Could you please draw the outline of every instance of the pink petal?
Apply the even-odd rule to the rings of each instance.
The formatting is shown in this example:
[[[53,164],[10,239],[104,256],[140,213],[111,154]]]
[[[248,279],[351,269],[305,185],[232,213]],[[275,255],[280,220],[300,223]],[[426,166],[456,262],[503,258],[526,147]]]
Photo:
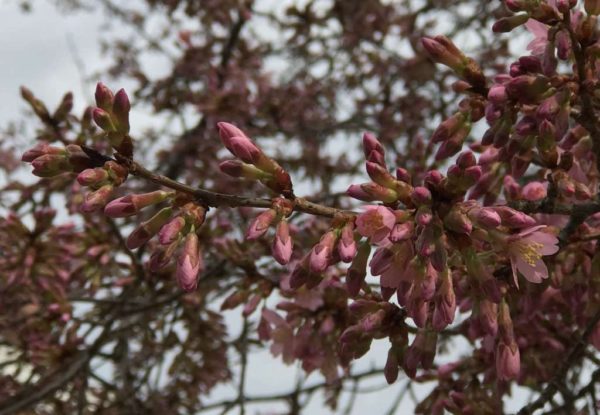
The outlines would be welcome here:
[[[518,269],[528,281],[535,283],[541,283],[542,280],[548,277],[548,270],[544,262],[540,259],[536,260],[534,265],[531,265],[520,257],[517,257],[516,264]]]

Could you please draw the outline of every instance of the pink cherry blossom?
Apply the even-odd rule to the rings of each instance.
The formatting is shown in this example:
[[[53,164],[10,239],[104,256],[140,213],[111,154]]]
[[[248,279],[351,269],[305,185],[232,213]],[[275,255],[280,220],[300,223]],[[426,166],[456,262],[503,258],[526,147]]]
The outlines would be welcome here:
[[[541,256],[552,255],[558,251],[558,239],[553,235],[540,230],[547,226],[539,225],[527,229],[517,234],[512,235],[507,239],[508,247],[508,251],[511,263],[515,284],[518,288],[517,270],[529,281],[535,283],[539,283],[544,279],[548,277],[548,270]]]
[[[356,220],[357,229],[360,234],[366,237],[369,237],[374,244],[382,241],[389,235],[395,224],[396,218],[391,209],[383,206],[368,206],[365,212],[359,215]]]

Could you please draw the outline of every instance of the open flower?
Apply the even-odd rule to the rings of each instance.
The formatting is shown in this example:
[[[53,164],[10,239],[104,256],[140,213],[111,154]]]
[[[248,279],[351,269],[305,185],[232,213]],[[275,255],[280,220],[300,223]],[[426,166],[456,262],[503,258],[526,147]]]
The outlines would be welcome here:
[[[362,236],[369,237],[373,243],[378,243],[385,239],[388,236],[395,224],[396,218],[392,210],[383,206],[367,206],[365,212],[359,215],[356,221],[357,230]]]
[[[539,283],[544,279],[548,277],[548,270],[542,259],[542,256],[555,254],[558,250],[558,240],[554,235],[541,231],[546,226],[540,225],[526,229],[519,233],[512,235],[507,239],[508,249],[514,280],[518,288],[517,273],[517,269],[529,281],[535,283]]]

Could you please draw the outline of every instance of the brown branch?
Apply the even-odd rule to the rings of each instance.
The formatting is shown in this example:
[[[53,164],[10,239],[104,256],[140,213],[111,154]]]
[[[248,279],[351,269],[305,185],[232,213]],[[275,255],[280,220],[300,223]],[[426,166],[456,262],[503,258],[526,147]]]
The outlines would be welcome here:
[[[128,167],[131,174],[140,177],[144,178],[152,182],[192,196],[200,202],[212,207],[245,207],[268,208],[272,207],[272,200],[261,198],[252,198],[226,194],[211,191],[186,185],[177,181],[151,171],[145,168],[136,162],[131,162]],[[342,213],[352,215],[355,213],[314,203],[302,198],[296,198],[294,201],[294,210],[318,216],[331,217]]]
[[[292,400],[296,396],[303,394],[312,394],[318,390],[332,385],[325,382],[317,384],[287,393],[269,395],[259,396],[246,396],[244,399],[245,403],[254,403],[280,401]],[[239,399],[234,399],[232,400],[225,400],[205,405],[200,410],[201,412],[223,407],[232,408],[240,404]],[[374,369],[348,376],[340,380],[341,383],[351,380],[353,381],[369,377],[381,375],[383,373],[383,369]]]

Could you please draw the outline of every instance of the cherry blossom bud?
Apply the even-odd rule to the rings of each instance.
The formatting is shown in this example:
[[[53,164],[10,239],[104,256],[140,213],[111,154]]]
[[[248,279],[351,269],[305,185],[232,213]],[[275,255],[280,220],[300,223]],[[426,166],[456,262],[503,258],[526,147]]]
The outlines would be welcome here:
[[[512,31],[513,29],[526,23],[530,16],[526,13],[518,14],[502,18],[495,22],[492,28],[493,32],[498,33],[504,33]]]
[[[164,201],[171,193],[161,190],[148,193],[128,195],[114,200],[107,204],[103,212],[108,216],[114,218],[127,217],[138,213],[144,208]]]
[[[432,201],[432,196],[430,191],[427,187],[418,186],[413,189],[411,195],[411,199],[415,205],[419,206],[422,205],[430,205]]]
[[[535,225],[536,223],[535,219],[523,213],[509,207],[505,206],[499,206],[493,208],[500,216],[502,220],[502,224],[509,227],[516,228],[530,227]]]
[[[107,132],[112,132],[116,131],[115,125],[113,123],[110,113],[100,108],[95,108],[92,113],[95,123],[103,130]]]
[[[366,161],[366,169],[369,176],[374,182],[382,186],[390,188],[395,188],[396,181],[392,175],[388,171],[385,167],[377,163]]]
[[[392,265],[395,251],[389,247],[382,246],[378,248],[369,263],[370,269],[372,275],[380,275],[384,273]]]
[[[520,355],[518,346],[514,340],[509,343],[499,342],[496,352],[496,369],[498,380],[505,381],[515,379],[519,376],[520,370]]]
[[[172,208],[168,207],[164,208],[147,221],[143,222],[131,233],[126,242],[127,247],[130,249],[136,249],[150,240],[170,218],[172,213]]]
[[[498,227],[501,223],[501,217],[496,211],[491,208],[485,207],[481,208],[477,207],[472,209],[468,211],[468,215],[471,220],[475,222],[479,226],[488,229],[492,229]]]
[[[442,330],[450,324],[451,324],[454,319],[456,308],[456,300],[451,277],[448,271],[445,271],[442,275],[442,283],[435,297],[435,306],[432,319],[433,328],[438,331]]]
[[[61,121],[65,119],[72,109],[73,107],[73,95],[70,91],[63,96],[60,104],[54,113],[52,118],[57,121]]]
[[[250,164],[247,164],[239,160],[227,160],[220,163],[219,167],[222,172],[232,177],[240,177],[252,180],[260,180],[268,178],[270,175],[267,173]]]
[[[62,148],[51,146],[46,143],[38,143],[35,147],[31,149],[26,151],[22,156],[21,160],[29,163],[33,162],[35,159],[44,155],[66,155],[66,149]]]
[[[388,236],[394,226],[396,221],[396,217],[390,208],[382,206],[367,206],[365,212],[358,215],[356,222],[356,226],[359,233],[363,236],[371,239],[374,244],[380,242]]]
[[[454,232],[469,235],[472,230],[472,222],[464,212],[457,208],[452,208],[449,212],[444,218],[444,226],[448,229]]]
[[[96,211],[103,208],[109,200],[112,195],[113,189],[113,185],[107,184],[94,191],[87,194],[83,203],[80,207],[81,212],[88,213]]]
[[[33,110],[40,120],[46,122],[50,121],[50,116],[48,111],[46,107],[42,101],[36,98],[30,90],[22,86],[20,89],[22,98],[27,101]]]
[[[456,163],[461,169],[465,169],[470,167],[475,166],[477,161],[473,152],[469,151],[465,151],[460,154],[457,158]]]
[[[165,225],[163,225],[158,233],[158,237],[160,244],[165,245],[170,245],[178,239],[180,233],[186,225],[186,221],[183,216],[178,216],[168,221]]]
[[[129,120],[129,114],[131,107],[128,96],[124,89],[120,89],[116,94],[113,101],[112,112],[116,126],[117,131],[124,134],[128,134],[130,129]]]
[[[464,71],[467,62],[467,58],[462,53],[453,43],[451,40],[443,36],[437,36],[433,38],[425,37],[421,39],[422,44],[429,55],[435,62],[448,66],[460,74]]]
[[[360,185],[352,184],[354,185],[350,185],[346,192],[348,196],[349,196],[355,199],[363,201],[373,201],[377,200],[370,195],[370,194],[364,191],[361,185]]]
[[[394,243],[409,239],[413,236],[414,228],[414,224],[411,220],[410,222],[406,222],[401,224],[396,224],[392,230],[389,236],[389,240]]]
[[[349,220],[343,227],[340,232],[340,236],[337,247],[338,253],[342,261],[348,263],[352,261],[357,252],[357,245],[354,236],[354,230],[355,226],[353,221]]]
[[[393,190],[375,183],[365,183],[360,185],[362,191],[367,194],[370,199],[368,200],[380,200],[385,203],[392,203],[398,200],[399,196],[397,192]],[[353,191],[351,186],[348,190],[349,194]]]
[[[488,100],[491,102],[495,104],[502,104],[508,100],[508,97],[506,91],[506,87],[503,85],[493,85],[490,89],[488,93]]]
[[[413,181],[410,174],[406,169],[402,168],[397,168],[396,171],[396,178],[401,181],[405,183],[409,184]]]
[[[433,215],[430,207],[426,206],[422,206],[420,207],[419,207],[416,213],[415,218],[416,223],[422,226],[426,226],[426,225],[430,224],[433,219]]]
[[[258,164],[263,156],[262,152],[249,138],[245,137],[230,137],[224,144],[228,149],[234,155],[246,163],[253,164]]]
[[[520,185],[516,181],[513,176],[509,175],[504,177],[503,182],[504,192],[508,200],[518,200],[521,192]]]
[[[371,244],[368,242],[363,242],[359,247],[358,251],[352,262],[351,266],[347,269],[346,283],[349,294],[351,297],[355,297],[359,292],[366,275],[367,262],[371,251]]]
[[[178,259],[177,264],[176,277],[179,284],[182,289],[187,292],[195,291],[198,283],[198,277],[203,267],[203,262],[200,253],[198,237],[195,232],[191,231],[186,237],[183,249]]]
[[[569,35],[564,30],[557,33],[556,38],[557,55],[559,59],[564,60],[568,60],[571,53],[571,43]]]
[[[273,241],[272,250],[272,254],[275,260],[282,265],[285,265],[289,263],[293,250],[293,241],[289,233],[289,227],[288,223],[284,218],[277,225],[275,237]]]
[[[109,112],[112,110],[114,97],[112,91],[101,82],[98,82],[95,93],[95,97],[96,105],[103,110]]]
[[[224,142],[228,140],[233,137],[247,137],[245,133],[241,130],[235,126],[229,123],[225,122],[219,122],[217,124],[219,131],[220,136],[222,141]]]
[[[478,306],[478,315],[480,327],[484,330],[485,333],[495,338],[498,330],[498,322],[497,318],[498,314],[498,310],[497,305],[487,299],[483,299]]]
[[[399,354],[394,347],[391,347],[388,352],[386,363],[384,369],[384,375],[388,384],[393,384],[397,380],[399,372],[399,365],[400,363],[399,358]]]
[[[335,233],[332,231],[327,231],[321,238],[318,244],[315,245],[311,251],[309,265],[311,272],[316,273],[320,273],[326,270],[330,262],[332,253],[337,239]]]
[[[263,235],[268,229],[277,216],[277,212],[273,209],[268,209],[257,216],[250,225],[246,233],[246,240],[253,240],[257,239]]]
[[[45,154],[34,159],[31,163],[33,167],[32,175],[33,174],[39,177],[52,177],[72,170],[68,159],[65,155],[57,154]]]
[[[585,11],[590,15],[599,15],[600,13],[600,0],[585,0],[584,3]]]
[[[544,76],[527,74],[528,75],[521,75],[514,78],[506,84],[506,89],[508,96],[524,104],[534,104],[538,102],[550,86],[548,79]]]
[[[458,131],[462,124],[465,120],[465,114],[461,112],[457,112],[449,118],[443,121],[436,129],[433,134],[431,138],[432,143],[442,142],[447,140]]]
[[[546,186],[542,182],[533,181],[535,182],[530,182],[523,187],[522,191],[522,195],[525,200],[532,201],[537,201],[541,200],[545,198],[547,194]]]
[[[109,177],[108,171],[102,168],[95,168],[93,169],[88,169],[84,170],[77,176],[77,180],[79,184],[83,186],[96,187],[106,183],[108,181]]]
[[[296,265],[291,275],[289,280],[290,288],[295,289],[299,288],[308,282],[311,276],[309,266],[310,252],[299,262]]]
[[[367,132],[363,134],[363,148],[365,157],[368,161],[376,163],[380,165],[385,168],[385,152],[383,147],[381,144],[373,134]]]

